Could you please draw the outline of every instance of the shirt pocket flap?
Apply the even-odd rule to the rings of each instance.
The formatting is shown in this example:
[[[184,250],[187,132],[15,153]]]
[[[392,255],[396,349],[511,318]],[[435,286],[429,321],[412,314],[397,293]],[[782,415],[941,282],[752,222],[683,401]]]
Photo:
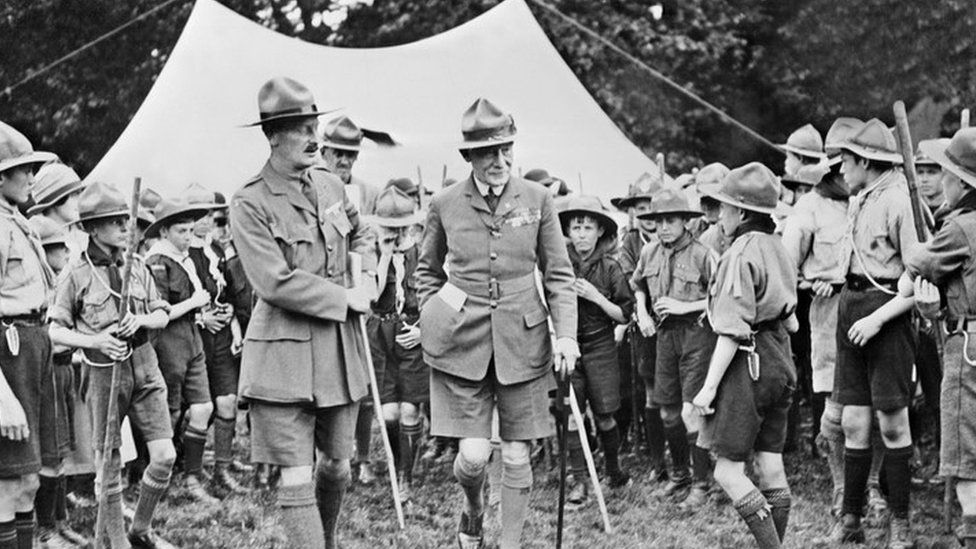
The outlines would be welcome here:
[[[275,239],[289,245],[293,245],[301,242],[308,243],[312,243],[312,236],[311,232],[308,228],[301,226],[292,226],[286,230],[278,223],[270,225],[270,229]]]
[[[99,331],[114,322],[118,320],[118,314],[114,300],[111,294],[106,291],[96,292],[87,292],[82,299],[82,306],[80,315],[87,325],[94,330]]]
[[[548,314],[543,310],[537,310],[532,312],[531,312],[524,315],[524,321],[527,328],[532,328],[546,321]]]
[[[263,301],[259,301],[253,312],[246,334],[246,340],[265,341],[277,341],[282,340],[305,341],[311,340],[311,331],[309,320],[303,315],[294,313],[269,305]]]

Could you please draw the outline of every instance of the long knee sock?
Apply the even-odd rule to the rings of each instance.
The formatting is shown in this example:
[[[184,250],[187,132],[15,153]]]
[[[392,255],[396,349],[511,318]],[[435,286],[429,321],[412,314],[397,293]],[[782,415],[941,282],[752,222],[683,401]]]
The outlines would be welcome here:
[[[400,425],[398,421],[384,421],[389,442],[393,453],[395,470],[398,471],[402,470],[402,463],[403,457],[400,446]]]
[[[217,416],[214,423],[214,459],[217,464],[230,464],[233,460],[233,443],[235,435],[236,423],[236,418],[224,418]]]
[[[325,549],[333,549],[338,545],[336,540],[338,519],[341,510],[342,502],[350,481],[348,474],[341,475],[337,478],[329,473],[323,465],[324,462],[320,461],[316,474],[316,483],[315,492],[325,543]]]
[[[503,467],[503,478],[501,496],[501,522],[500,549],[517,549],[521,546],[520,542],[530,495],[533,478],[530,463],[516,465],[505,463]]]
[[[42,533],[55,529],[56,524],[55,510],[57,503],[59,477],[52,477],[40,475],[40,486],[35,496],[34,505],[38,529]]]
[[[18,549],[17,542],[17,533],[14,520],[4,522],[0,522],[0,549]]]
[[[659,468],[664,468],[665,442],[665,432],[662,420],[660,416],[660,409],[655,407],[649,407],[644,409],[644,422],[648,448],[648,452],[652,467]]]
[[[34,510],[23,512],[19,512],[15,513],[15,518],[14,522],[15,526],[18,549],[32,549],[33,545],[35,526]]]
[[[296,485],[280,486],[278,493],[278,503],[281,511],[282,523],[289,539],[288,546],[298,549],[324,549],[325,543],[321,520],[316,508],[316,490],[312,483]]]
[[[361,405],[359,411],[355,430],[356,448],[356,457],[358,462],[369,462],[373,413],[373,409],[372,405]]]
[[[108,541],[108,546],[113,548],[122,547],[128,547],[128,541],[125,531],[122,507],[122,496],[121,473],[119,466],[120,459],[116,450],[113,462],[108,471],[107,481],[103,483],[104,496],[102,505],[99,512],[103,513],[103,532],[96,532],[96,537],[105,537]]]
[[[811,411],[813,419],[812,424],[811,440],[816,440],[816,437],[820,434],[821,424],[821,420],[826,404],[826,399],[829,393],[825,392],[812,393],[811,406]]]
[[[503,479],[503,470],[501,449],[499,441],[491,441],[491,452],[487,468],[487,478],[489,489],[489,505],[493,506],[500,503],[501,499],[501,491]]]
[[[56,522],[59,522],[67,520],[67,476],[62,475],[57,478],[57,488],[54,509],[54,517]]]
[[[618,454],[620,445],[620,432],[617,426],[615,425],[610,429],[599,432],[603,446],[605,466],[607,473],[615,473],[620,471]]]
[[[141,479],[138,499],[130,530],[134,533],[139,534],[148,531],[151,527],[152,517],[157,506],[164,496],[170,481],[171,473],[170,467],[151,461],[144,471]]]
[[[872,449],[861,449],[845,448],[844,461],[844,492],[843,513],[862,516],[867,482],[871,467]]]
[[[414,424],[399,424],[399,448],[401,463],[401,468],[407,481],[412,480],[412,475],[417,448],[422,434],[422,423],[419,422]]]
[[[201,430],[190,425],[188,425],[183,436],[184,460],[184,470],[187,475],[191,475],[200,476],[202,469],[202,463],[207,434],[206,430]]]
[[[781,543],[783,542],[788,525],[791,506],[791,492],[788,487],[763,490],[762,493],[771,507],[771,513],[778,537]]]
[[[832,440],[828,440],[828,446],[827,459],[832,481],[834,492],[843,490],[845,481],[845,449],[842,442]]]
[[[674,424],[664,428],[668,444],[671,454],[673,470],[673,478],[680,479],[689,477],[690,461],[690,451],[686,428],[683,422],[679,421]]]
[[[753,490],[734,503],[735,509],[746,523],[757,542],[759,549],[777,549],[781,547],[780,541],[768,502],[757,489]]]
[[[476,516],[480,516],[483,512],[484,507],[483,496],[483,491],[486,475],[485,467],[481,467],[471,464],[464,460],[461,453],[458,453],[454,461],[453,468],[454,474],[465,495],[468,515],[473,521]]]
[[[710,482],[713,468],[709,451],[697,445],[698,432],[690,432],[687,437],[690,447],[691,461],[694,481],[698,483],[707,484]]]
[[[964,515],[962,517],[962,523],[958,532],[960,540],[964,549],[976,549],[976,515]]]
[[[911,482],[911,474],[909,462],[913,455],[913,447],[909,445],[901,448],[888,448],[885,456],[884,465],[887,478],[889,510],[894,518],[905,519],[909,517]]]
[[[880,486],[880,472],[883,466],[883,462],[885,457],[886,449],[878,427],[875,424],[872,428],[871,439],[872,459],[870,471],[868,478],[868,486]]]

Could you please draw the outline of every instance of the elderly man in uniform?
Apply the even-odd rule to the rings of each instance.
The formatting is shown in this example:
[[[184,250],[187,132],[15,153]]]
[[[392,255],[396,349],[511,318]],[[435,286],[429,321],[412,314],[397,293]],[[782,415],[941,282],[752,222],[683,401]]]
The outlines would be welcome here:
[[[326,124],[322,133],[321,153],[324,163],[333,174],[340,178],[346,186],[346,191],[352,202],[359,208],[361,215],[373,215],[377,198],[381,189],[352,175],[352,168],[358,158],[364,136],[363,131],[348,116],[339,116]]]
[[[252,461],[281,465],[281,485],[277,496],[290,548],[336,548],[336,526],[343,496],[350,479],[349,461],[359,400],[367,394],[366,348],[357,326],[360,314],[368,312],[376,286],[365,276],[365,284],[350,287],[360,273],[350,272],[348,252],[361,253],[367,263],[376,238],[360,221],[359,212],[347,198],[342,181],[319,166],[317,130],[319,112],[310,91],[297,81],[281,77],[270,80],[259,90],[260,125],[270,145],[271,156],[258,175],[244,184],[231,201],[231,228],[235,244],[258,299],[252,313],[243,348],[239,395],[251,403]],[[313,482],[313,463],[317,464]]]
[[[532,480],[530,440],[551,436],[547,392],[552,382],[549,365],[571,372],[580,353],[576,342],[577,300],[573,287],[574,277],[551,194],[544,188],[511,175],[515,129],[513,117],[481,97],[463,114],[461,154],[472,166],[471,177],[434,196],[430,206],[424,240],[416,272],[420,312],[421,335],[425,361],[432,367],[430,395],[433,435],[462,438],[453,470],[464,493],[466,502],[457,534],[461,549],[483,547],[483,490],[490,451],[493,408],[498,410],[503,466],[503,484],[501,492],[501,549],[519,548]],[[539,272],[551,312],[556,339],[553,349],[546,320],[549,312],[536,286],[536,267]]]

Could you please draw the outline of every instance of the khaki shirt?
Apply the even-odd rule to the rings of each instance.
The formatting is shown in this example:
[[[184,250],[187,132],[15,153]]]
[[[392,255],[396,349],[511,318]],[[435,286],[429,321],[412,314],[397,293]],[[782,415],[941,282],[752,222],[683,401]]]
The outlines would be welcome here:
[[[819,280],[835,284],[843,283],[846,276],[843,263],[837,260],[845,251],[844,240],[846,226],[848,205],[846,201],[829,199],[816,192],[811,192],[801,196],[794,206],[793,215],[787,219],[782,238],[784,247],[796,266],[802,280],[810,282]]]
[[[693,238],[691,234],[686,232],[674,245],[668,246],[657,240],[648,243],[643,249],[631,280],[631,285],[638,291],[643,291],[648,297],[648,305],[652,304],[661,297],[669,297],[685,302],[698,301],[707,297],[709,283],[717,263],[717,254]]]
[[[944,221],[938,233],[918,249],[916,253],[910,254],[905,266],[907,271],[913,278],[919,276],[939,286],[943,291],[949,316],[956,318],[976,318],[976,256],[972,247],[976,241],[976,211],[969,211],[965,213],[952,212]]]
[[[796,286],[797,282],[795,265],[785,250],[779,236],[753,231],[740,236],[733,241],[728,251],[719,261],[717,272],[711,283],[707,308],[707,314],[714,332],[738,340],[748,339],[755,330],[756,325],[768,321],[787,318],[795,309],[797,300]]]
[[[846,250],[841,256],[848,266],[844,272],[862,276],[869,275],[876,280],[897,280],[904,270],[903,258],[904,252],[915,247],[918,243],[913,221],[910,199],[905,178],[900,172],[892,170],[885,173],[850,200],[847,218]]]
[[[55,282],[54,273],[47,264],[43,248],[37,236],[31,229],[25,217],[14,207],[5,200],[0,199],[0,317],[15,316],[39,312],[47,307]]]

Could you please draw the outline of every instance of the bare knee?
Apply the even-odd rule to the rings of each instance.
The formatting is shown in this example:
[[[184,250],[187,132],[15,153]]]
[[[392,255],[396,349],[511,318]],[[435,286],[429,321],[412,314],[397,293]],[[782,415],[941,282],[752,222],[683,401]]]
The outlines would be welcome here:
[[[845,406],[842,413],[842,426],[847,446],[853,448],[868,448],[870,445],[870,437],[871,417],[870,408],[861,406]]]
[[[205,403],[199,403],[191,405],[188,412],[190,425],[198,429],[205,430],[213,413],[214,407],[210,401]]]
[[[382,413],[383,421],[387,423],[395,423],[399,421],[401,416],[401,409],[399,403],[387,403],[382,405]]]
[[[236,417],[237,403],[237,397],[233,394],[225,395],[217,396],[215,400],[216,402],[216,407],[217,415],[222,418],[232,418]]]
[[[616,427],[616,422],[614,416],[611,414],[596,414],[595,419],[597,426],[598,430],[603,431],[608,431]]]
[[[755,457],[754,461],[759,482],[760,488],[765,489],[786,487],[788,484],[781,454],[765,452],[758,452]]]
[[[530,463],[530,447],[529,443],[522,441],[505,441],[503,440],[501,444],[501,452],[503,464],[508,465],[521,465]]]
[[[660,415],[665,427],[676,427],[682,420],[681,408],[679,406],[669,405],[660,407]]]
[[[420,420],[420,411],[418,406],[411,403],[404,402],[400,404],[400,423],[404,425],[416,425]]]
[[[150,461],[163,467],[172,468],[176,458],[176,453],[171,439],[160,439],[147,442],[147,447],[149,454]]]
[[[327,480],[340,482],[351,481],[351,470],[350,461],[346,459],[333,459],[324,457],[318,461],[318,474]]]

